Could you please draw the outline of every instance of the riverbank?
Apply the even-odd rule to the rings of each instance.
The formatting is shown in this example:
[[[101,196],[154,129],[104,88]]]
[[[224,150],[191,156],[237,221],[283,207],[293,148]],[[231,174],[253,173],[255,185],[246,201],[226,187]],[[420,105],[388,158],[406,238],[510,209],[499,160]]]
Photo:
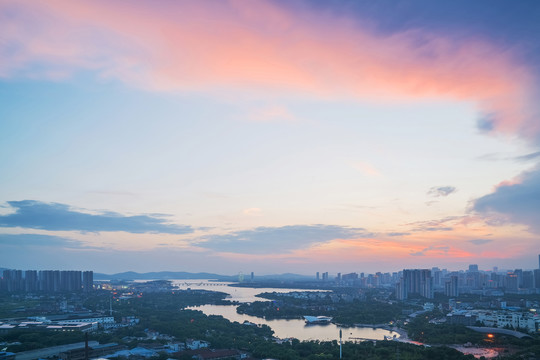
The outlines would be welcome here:
[[[448,347],[450,347],[455,349],[466,355],[472,355],[476,358],[480,358],[483,357],[487,359],[489,359],[496,358],[499,354],[499,352],[493,349],[476,347],[467,347],[460,345],[452,345]]]

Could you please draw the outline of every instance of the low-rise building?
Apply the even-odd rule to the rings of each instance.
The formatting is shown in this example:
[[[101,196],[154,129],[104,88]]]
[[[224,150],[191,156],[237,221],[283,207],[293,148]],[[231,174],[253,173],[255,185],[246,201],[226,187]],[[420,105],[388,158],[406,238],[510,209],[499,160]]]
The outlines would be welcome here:
[[[504,310],[456,310],[451,312],[447,316],[447,321],[452,324],[473,325],[477,322],[479,322],[488,327],[518,329],[522,329],[530,333],[536,332],[539,328],[540,322],[540,318],[536,313],[528,312],[519,312]]]

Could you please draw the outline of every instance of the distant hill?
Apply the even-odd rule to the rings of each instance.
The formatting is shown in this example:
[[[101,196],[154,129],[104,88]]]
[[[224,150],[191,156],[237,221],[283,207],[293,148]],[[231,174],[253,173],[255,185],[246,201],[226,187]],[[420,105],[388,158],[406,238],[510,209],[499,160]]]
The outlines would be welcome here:
[[[111,274],[94,273],[94,280],[156,280],[179,279],[218,279],[220,280],[224,278],[228,279],[233,277],[221,275],[210,273],[200,273],[178,272],[172,272],[168,271],[156,272],[141,273],[130,271],[126,272]]]
[[[141,273],[131,271],[125,272],[113,274],[94,273],[94,280],[159,280],[182,279],[212,279],[224,281],[238,281],[238,275],[231,276],[212,273],[198,272],[200,273],[180,272],[173,272],[167,271],[155,272]],[[313,279],[313,277],[302,275],[288,273],[284,274],[255,276],[255,281],[267,281],[276,280],[281,281],[304,280],[308,280]],[[245,273],[244,277],[247,281],[250,275]]]

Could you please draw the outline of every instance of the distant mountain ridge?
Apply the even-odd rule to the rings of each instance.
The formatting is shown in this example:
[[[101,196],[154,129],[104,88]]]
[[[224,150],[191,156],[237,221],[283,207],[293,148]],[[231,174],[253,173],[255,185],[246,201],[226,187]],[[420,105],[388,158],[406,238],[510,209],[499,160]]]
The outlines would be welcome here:
[[[240,275],[224,275],[212,273],[201,272],[197,273],[164,271],[158,272],[154,272],[140,273],[132,271],[113,274],[94,273],[94,280],[161,280],[184,279],[212,279],[224,281],[238,281]],[[257,281],[279,280],[283,281],[300,280],[309,280],[314,278],[312,277],[303,275],[288,273],[283,274],[269,275],[261,275],[253,277]],[[243,279],[248,280],[251,275],[245,274]]]
[[[193,279],[210,279],[215,280],[235,282],[239,280],[239,275],[226,275],[203,272],[194,273],[188,272],[179,272],[167,271],[140,273],[131,271],[112,274],[94,273],[94,280],[161,280],[184,279],[188,280]],[[283,273],[285,274],[263,275],[255,275],[254,280],[258,282],[273,281],[291,281],[295,280],[302,281],[314,280],[314,276],[309,276],[290,273]],[[244,280],[250,280],[250,274],[244,274]],[[8,268],[0,268],[0,274],[1,276],[4,270],[11,270]]]

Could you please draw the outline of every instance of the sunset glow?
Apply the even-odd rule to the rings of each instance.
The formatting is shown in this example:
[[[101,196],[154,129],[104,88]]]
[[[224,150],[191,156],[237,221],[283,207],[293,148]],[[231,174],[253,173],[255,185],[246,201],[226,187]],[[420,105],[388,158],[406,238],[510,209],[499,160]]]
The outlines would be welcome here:
[[[540,128],[538,23],[532,14],[539,5],[527,1],[507,12],[510,3],[480,1],[473,6],[463,0],[447,5],[451,11],[417,1],[380,2],[377,6],[351,1],[321,3],[314,1],[146,1],[0,0],[0,245],[4,267],[33,268],[91,268],[99,272],[178,270],[223,272],[297,273],[399,270],[408,267],[444,266],[455,270],[473,262],[484,268],[536,268],[540,230]]]

